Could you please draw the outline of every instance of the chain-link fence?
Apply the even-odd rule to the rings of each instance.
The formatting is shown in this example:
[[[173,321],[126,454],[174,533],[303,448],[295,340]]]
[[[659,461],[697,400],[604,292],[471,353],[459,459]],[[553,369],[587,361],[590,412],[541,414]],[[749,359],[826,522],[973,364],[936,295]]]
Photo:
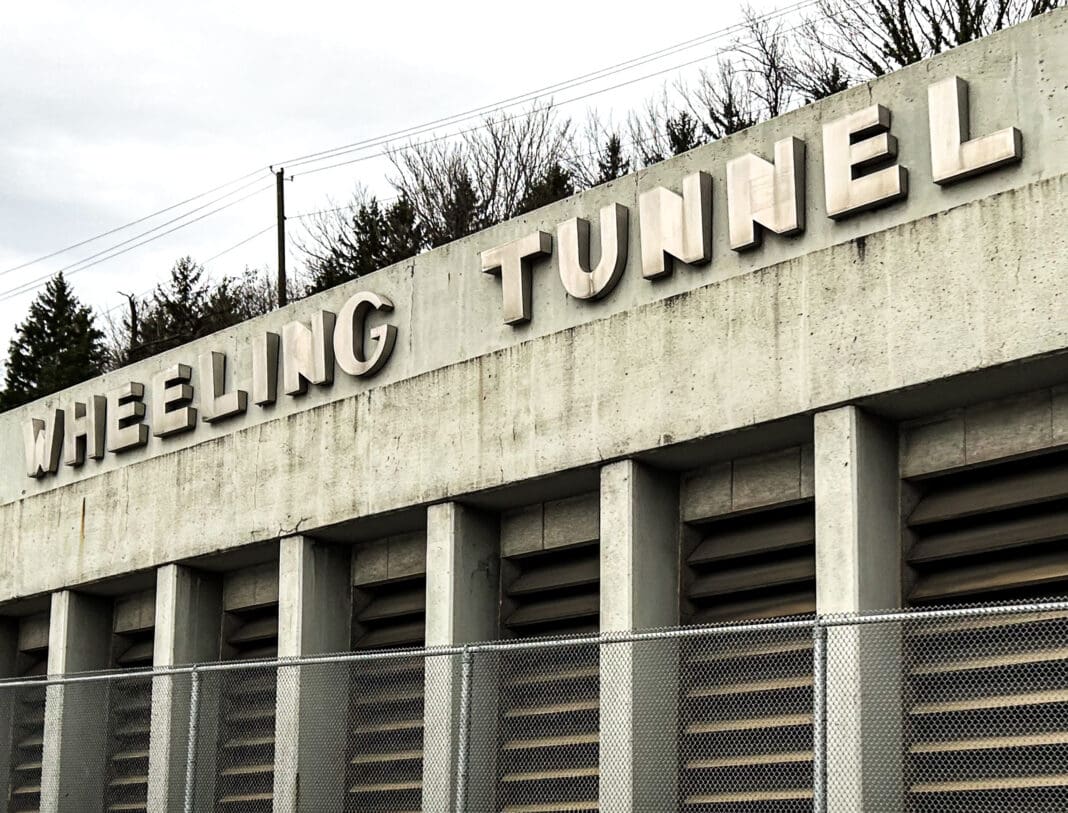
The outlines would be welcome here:
[[[1068,602],[682,628],[601,637],[500,642],[445,649],[409,650],[0,682],[0,757],[9,811],[330,811],[394,813],[401,811],[716,811],[724,813],[1068,811]]]

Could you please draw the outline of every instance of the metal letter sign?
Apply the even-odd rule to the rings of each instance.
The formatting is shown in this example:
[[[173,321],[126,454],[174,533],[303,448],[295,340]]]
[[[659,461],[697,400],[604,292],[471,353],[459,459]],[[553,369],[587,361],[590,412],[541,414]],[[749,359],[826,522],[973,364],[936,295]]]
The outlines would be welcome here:
[[[576,218],[561,223],[557,228],[557,235],[561,281],[568,294],[579,299],[596,299],[607,295],[618,282],[626,266],[628,247],[628,226],[629,210],[624,206],[617,203],[602,208],[600,212],[601,256],[597,266],[590,270],[590,223],[584,219]]]
[[[1023,155],[1022,134],[1016,127],[1010,127],[985,136],[969,140],[969,112],[967,83],[959,77],[953,76],[931,85],[928,90],[932,169],[933,180],[939,185],[947,185],[995,168],[1020,161]]]
[[[532,313],[532,259],[550,255],[552,251],[552,237],[548,232],[538,231],[516,240],[481,253],[482,270],[486,273],[501,276],[504,320],[506,324],[520,324],[530,321]]]
[[[873,105],[824,125],[823,138],[827,215],[838,220],[906,197],[908,174],[906,168],[896,164],[871,172],[872,168],[893,160],[897,154],[897,140],[890,132],[891,112],[881,105]]]
[[[187,364],[172,364],[154,377],[151,394],[153,436],[163,439],[195,429],[198,417],[207,424],[247,415],[249,400],[268,412],[278,399],[280,369],[285,396],[304,396],[310,385],[331,386],[336,368],[353,377],[373,376],[390,360],[397,341],[397,327],[387,321],[394,303],[384,295],[363,291],[349,297],[337,313],[319,308],[307,323],[290,320],[279,333],[264,330],[250,337],[251,383],[233,377],[227,389],[227,357],[219,351],[202,351],[196,358],[196,383]],[[827,215],[835,221],[906,198],[909,170],[897,163],[898,141],[890,132],[891,112],[883,105],[873,104],[822,125],[823,160]],[[133,381],[103,394],[71,403],[68,415],[56,408],[46,420],[32,418],[23,424],[26,470],[33,479],[57,473],[60,459],[69,467],[84,467],[86,460],[145,446],[149,441],[144,385]],[[738,252],[759,246],[765,230],[781,235],[796,235],[806,228],[806,144],[792,135],[773,143],[773,161],[749,152],[726,161],[727,243]],[[672,273],[675,262],[696,265],[710,262],[713,253],[711,173],[697,170],[682,177],[681,192],[660,185],[637,194],[638,234],[642,278],[652,281]],[[1023,159],[1022,134],[1013,126],[979,137],[969,138],[969,93],[965,80],[953,75],[928,86],[932,181],[944,186]],[[599,206],[599,260],[592,264],[592,228],[588,219],[572,215],[556,224],[558,274],[563,291],[578,302],[608,297],[624,276],[630,253],[631,207],[619,201]],[[481,271],[501,278],[503,322],[518,326],[532,320],[533,263],[553,255],[552,233],[538,230],[479,253]],[[697,150],[684,160],[691,166],[710,153]]]

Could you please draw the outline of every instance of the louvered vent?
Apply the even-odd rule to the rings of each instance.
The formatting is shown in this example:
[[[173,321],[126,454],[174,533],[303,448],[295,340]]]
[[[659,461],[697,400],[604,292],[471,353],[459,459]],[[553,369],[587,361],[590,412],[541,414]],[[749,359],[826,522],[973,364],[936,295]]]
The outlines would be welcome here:
[[[151,676],[143,675],[109,682],[109,711],[108,766],[104,805],[105,811],[147,811],[147,794],[152,688]],[[113,637],[113,667],[120,669],[147,669],[153,665],[154,628],[150,627],[116,633]]]
[[[910,810],[920,812],[962,809],[983,813],[1012,810],[1068,810],[1068,650],[1065,646],[1065,615],[1049,613],[910,626],[906,633],[907,777]],[[906,520],[912,542],[906,558],[913,576],[909,594],[911,604],[1015,600],[1068,595],[1068,457],[1064,453],[998,464],[961,473],[941,475],[913,483],[920,498]]]
[[[41,767],[46,695],[45,686],[25,688],[19,691],[13,707],[11,767],[8,809],[9,813],[21,813],[25,811],[37,811],[40,806]],[[21,649],[18,658],[18,676],[23,678],[47,676],[48,649],[46,644],[40,647]],[[45,622],[45,641],[47,641],[47,622]]]
[[[723,639],[688,639],[680,646],[680,795],[683,811],[745,811],[749,813],[793,813],[812,809],[812,635],[808,629],[795,632],[758,633]],[[732,622],[814,614],[815,610],[814,508],[811,501],[688,525],[693,550],[685,558],[682,618],[688,624]]]
[[[350,693],[352,728],[350,742],[347,810],[351,813],[396,813],[420,810],[422,786],[424,693],[424,658],[415,657],[356,663],[353,668],[353,685]],[[426,580],[424,574],[408,578],[362,585],[356,590],[354,621],[354,650],[370,650],[421,647],[425,640]]]
[[[503,811],[582,811],[599,809],[599,657],[596,643],[543,652],[523,650],[505,653],[500,660],[501,699],[500,706],[499,809]],[[510,558],[502,569],[503,592],[502,619],[505,634],[517,638],[593,633],[599,630],[599,544],[594,542]]]
[[[237,812],[270,811],[273,797],[275,738],[276,669],[265,667],[224,673],[219,724],[219,748],[216,798],[218,811]],[[228,660],[251,660],[276,658],[278,651],[278,608],[276,602],[258,607],[227,612],[224,627],[224,650]]]

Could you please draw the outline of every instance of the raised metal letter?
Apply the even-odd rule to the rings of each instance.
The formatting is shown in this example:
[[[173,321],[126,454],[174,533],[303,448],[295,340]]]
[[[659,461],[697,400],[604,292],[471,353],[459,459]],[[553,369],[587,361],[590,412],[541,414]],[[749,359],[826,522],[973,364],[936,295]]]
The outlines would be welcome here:
[[[933,181],[938,184],[946,185],[1023,159],[1022,133],[1015,127],[1010,127],[985,136],[969,140],[969,99],[967,83],[959,77],[953,76],[930,85],[928,91]]]
[[[396,340],[397,328],[389,323],[371,328],[370,338],[376,345],[371,357],[365,358],[363,337],[366,320],[373,310],[388,312],[393,310],[393,304],[389,299],[371,292],[360,292],[349,299],[339,312],[333,340],[334,352],[338,366],[345,372],[354,376],[369,376],[380,370],[390,356]]]
[[[65,454],[64,461],[67,466],[82,466],[87,456],[92,459],[102,459],[105,452],[106,397],[94,394],[87,403],[75,402],[72,408],[72,421],[65,433]]]
[[[274,403],[277,399],[278,369],[280,338],[279,334],[271,332],[266,332],[255,337],[253,341],[252,373],[253,381],[252,389],[253,401],[258,405],[263,406]]]
[[[201,354],[198,359],[199,375],[199,385],[201,390],[200,407],[201,418],[208,424],[246,412],[248,396],[246,391],[238,389],[225,393],[226,356],[220,352],[212,351]]]
[[[828,213],[831,218],[839,219],[904,198],[907,194],[907,169],[897,164],[872,172],[869,168],[895,158],[897,154],[897,140],[889,131],[891,120],[890,111],[881,105],[873,105],[823,126],[823,138],[826,200]]]
[[[626,266],[628,247],[628,224],[629,212],[627,207],[617,203],[601,208],[600,213],[600,231],[601,257],[596,267],[590,270],[590,224],[586,219],[574,218],[557,226],[557,238],[559,249],[560,277],[565,289],[570,295],[579,299],[597,299],[607,295],[618,282]]]
[[[548,256],[552,251],[552,236],[546,232],[538,231],[524,237],[481,253],[482,270],[486,273],[501,276],[503,299],[503,315],[505,324],[518,324],[528,322],[531,318],[532,260],[537,257]]]
[[[144,385],[137,382],[130,382],[110,391],[107,395],[107,408],[108,428],[107,435],[108,451],[115,453],[143,446],[148,442],[149,428],[143,422],[146,411],[146,407],[143,401],[144,393]]]
[[[56,408],[48,421],[35,418],[28,419],[23,426],[26,469],[29,477],[38,479],[47,474],[54,474],[58,469],[62,449],[64,430],[64,411]]]
[[[325,385],[332,383],[334,370],[333,339],[335,316],[333,312],[322,310],[312,317],[311,328],[301,322],[289,322],[283,327],[282,336],[284,392],[290,395],[305,394],[308,384]]]
[[[153,435],[161,438],[192,430],[196,425],[197,409],[191,406],[193,395],[193,388],[190,383],[192,372],[190,366],[183,364],[176,364],[156,374],[153,380],[152,396],[153,416]]]
[[[796,234],[804,230],[805,161],[805,143],[797,138],[791,137],[776,142],[774,149],[775,161],[771,163],[750,153],[727,162],[727,192],[730,247],[736,251],[758,246],[762,238],[762,227],[781,235]]]
[[[662,187],[642,193],[639,197],[640,236],[642,253],[642,270],[644,278],[653,279],[672,273],[674,260],[689,264],[707,263],[711,258],[712,248],[711,227],[712,223],[711,176],[702,171],[684,177],[682,196]]]

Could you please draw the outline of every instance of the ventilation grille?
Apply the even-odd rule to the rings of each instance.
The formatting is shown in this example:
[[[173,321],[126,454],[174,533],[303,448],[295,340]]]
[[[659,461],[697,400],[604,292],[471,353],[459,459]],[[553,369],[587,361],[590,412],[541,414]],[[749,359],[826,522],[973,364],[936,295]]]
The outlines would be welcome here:
[[[599,809],[599,655],[596,643],[538,653],[519,651],[503,653],[500,659],[500,735],[498,789],[498,808],[503,811],[583,811]],[[504,597],[502,620],[505,633],[518,638],[598,632],[599,626],[599,545],[595,542],[507,560],[502,575]]]
[[[152,689],[151,676],[144,676],[115,680],[109,684],[109,712],[108,761],[104,811],[147,811],[147,795]],[[143,669],[152,667],[153,659],[154,629],[150,628],[114,636],[115,657],[114,666],[120,669]]]
[[[916,626],[906,631],[907,775],[910,811],[925,812],[954,808],[982,813],[1011,810],[1068,810],[1068,652],[1065,648],[1065,615],[1037,614]],[[913,542],[906,558],[914,577],[909,592],[910,604],[1016,600],[1066,595],[1068,581],[1068,456],[1056,454],[917,481],[921,498],[906,520]]]
[[[789,813],[812,810],[812,750],[813,656],[810,630],[734,636],[729,647],[710,639],[687,639],[680,644],[680,797],[685,811],[745,811],[749,813]],[[810,502],[691,525],[699,540],[686,560],[682,616],[687,623],[733,622],[813,614],[816,610],[814,508]]]
[[[347,812],[352,813],[418,811],[421,807],[423,752],[424,680],[424,658],[398,658],[354,663],[350,696],[352,724],[349,751]],[[354,650],[422,647],[425,640],[426,579],[422,575],[412,578],[358,587],[354,620]]]
[[[219,725],[219,748],[216,798],[217,810],[229,813],[270,810],[273,796],[275,741],[275,708],[277,689],[276,669],[266,667],[229,673],[222,692]],[[229,660],[251,660],[276,658],[278,650],[278,609],[276,603],[254,609],[228,612],[223,633]]]
[[[12,733],[12,755],[8,809],[12,813],[39,810],[40,804],[41,767],[46,695],[45,686],[25,688],[19,691],[14,703]],[[19,677],[45,677],[47,673],[48,652],[46,648],[20,653]]]

